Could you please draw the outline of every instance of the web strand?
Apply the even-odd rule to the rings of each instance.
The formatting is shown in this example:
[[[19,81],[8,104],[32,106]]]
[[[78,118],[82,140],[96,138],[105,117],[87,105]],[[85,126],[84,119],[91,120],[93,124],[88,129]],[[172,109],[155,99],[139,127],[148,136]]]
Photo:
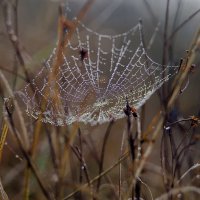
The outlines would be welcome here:
[[[128,98],[130,104],[137,108],[141,107],[159,87],[178,71],[178,66],[163,66],[153,61],[148,55],[145,49],[144,44],[142,30],[142,24],[140,23],[128,31],[117,35],[108,35],[98,33],[88,28],[80,22],[72,40],[67,44],[66,49],[67,54],[62,54],[64,62],[59,68],[58,74],[54,75],[58,77],[55,82],[49,83],[47,78],[52,69],[52,63],[55,58],[56,47],[52,52],[44,66],[32,81],[35,88],[34,92],[30,92],[30,84],[26,85],[23,90],[16,92],[16,96],[21,100],[26,107],[27,114],[36,118],[40,118],[44,122],[50,123],[54,125],[61,125],[70,124],[76,121],[93,124],[108,122],[113,118],[118,119],[124,117],[123,109],[126,104],[126,98]],[[54,94],[54,85],[57,84],[59,92],[58,97],[61,101],[62,105],[54,105],[59,103],[52,100],[50,94]],[[43,101],[46,101],[46,106],[42,111],[41,107]],[[84,53],[85,57],[81,57],[80,52]],[[48,95],[45,94],[45,90],[49,91]]]

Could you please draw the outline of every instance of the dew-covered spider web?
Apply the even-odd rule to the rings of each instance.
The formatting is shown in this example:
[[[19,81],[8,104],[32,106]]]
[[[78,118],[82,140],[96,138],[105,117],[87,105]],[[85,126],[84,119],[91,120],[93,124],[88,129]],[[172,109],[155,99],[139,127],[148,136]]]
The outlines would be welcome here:
[[[31,116],[54,125],[61,125],[70,124],[76,121],[93,124],[102,123],[109,121],[113,118],[116,119],[123,118],[125,115],[123,109],[126,104],[126,98],[128,98],[129,104],[137,109],[142,106],[157,89],[172,76],[177,72],[178,66],[163,66],[155,62],[147,55],[141,35],[141,24],[139,23],[128,31],[117,35],[106,35],[98,33],[88,28],[83,24],[80,21],[73,36],[66,46],[62,56],[64,62],[60,65],[53,81],[49,81],[49,75],[52,71],[52,67],[53,63],[56,58],[56,47],[40,71],[30,83],[26,85],[24,89],[15,94],[21,99],[26,108],[26,112]],[[58,93],[55,94],[55,86],[58,88]],[[58,99],[51,98],[54,94]],[[34,85],[34,91],[31,89]]]

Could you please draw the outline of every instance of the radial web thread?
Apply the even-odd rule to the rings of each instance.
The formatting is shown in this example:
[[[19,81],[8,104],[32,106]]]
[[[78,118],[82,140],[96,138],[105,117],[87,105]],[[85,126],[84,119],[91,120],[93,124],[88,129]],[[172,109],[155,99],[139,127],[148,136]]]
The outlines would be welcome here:
[[[100,34],[88,28],[80,22],[73,37],[65,48],[66,52],[62,54],[64,62],[59,68],[58,73],[55,74],[56,80],[49,83],[49,75],[52,71],[52,64],[55,58],[56,52],[55,48],[43,67],[30,84],[27,84],[24,89],[16,92],[16,96],[22,101],[26,108],[27,114],[44,122],[59,126],[72,123],[76,121],[93,124],[102,123],[112,120],[111,118],[119,119],[125,116],[123,110],[126,104],[126,98],[128,98],[130,104],[137,108],[141,107],[156,90],[173,75],[177,72],[178,66],[164,66],[155,62],[147,55],[141,35],[141,24],[139,23],[134,27],[128,31],[118,35],[106,35]],[[58,89],[57,97],[60,101],[54,101],[50,96],[55,93],[55,84]],[[82,60],[80,54],[81,50],[85,52],[86,56]],[[34,86],[34,93],[31,89],[31,85]],[[42,105],[45,100],[45,107]]]

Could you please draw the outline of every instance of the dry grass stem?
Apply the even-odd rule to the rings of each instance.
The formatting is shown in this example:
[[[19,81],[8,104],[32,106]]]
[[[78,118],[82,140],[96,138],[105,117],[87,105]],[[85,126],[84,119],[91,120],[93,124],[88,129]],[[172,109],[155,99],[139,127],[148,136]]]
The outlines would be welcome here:
[[[9,200],[8,196],[5,191],[2,184],[1,179],[0,180],[0,199],[3,200]]]
[[[4,147],[7,135],[8,131],[8,127],[6,123],[3,122],[3,128],[1,132],[0,145],[0,161],[1,163],[3,151],[3,147]]]
[[[158,15],[155,11],[159,6],[144,0],[134,6],[142,11],[140,17],[122,0],[115,2],[107,2],[106,6],[101,2],[94,3],[95,0],[77,1],[62,3],[43,2],[39,9],[36,2],[30,7],[18,0],[2,0],[0,4],[2,11],[0,38],[3,45],[0,50],[2,61],[0,65],[0,129],[0,163],[1,167],[0,192],[0,200],[17,199],[27,200],[34,199],[61,200],[73,199],[78,200],[90,199],[94,200],[109,199],[152,199],[160,200],[185,199],[195,199],[200,196],[199,181],[200,164],[198,162],[200,136],[198,134],[200,126],[200,112],[199,105],[190,105],[190,100],[198,101],[198,75],[200,40],[200,28],[194,36],[189,31],[181,32],[182,28],[187,26],[191,28],[200,12],[199,8],[187,8],[182,0],[175,2],[167,0],[160,7],[164,16]],[[31,79],[28,62],[31,58],[23,46],[27,46],[32,58],[44,57],[50,51],[50,42],[56,34],[53,28],[56,23],[55,16],[57,16],[57,40],[56,47],[46,61],[39,66],[33,66],[35,71],[37,67],[43,68]],[[127,18],[129,9],[133,15],[134,19],[148,15],[149,19],[145,19],[144,24],[151,23],[144,28],[141,18],[132,29],[122,32],[128,25],[123,22],[122,17]],[[192,38],[194,38],[188,51],[181,49]],[[36,16],[32,22],[30,18],[22,18],[30,13]],[[89,27],[81,22],[87,13],[86,21]],[[34,45],[30,39],[34,36],[34,41],[42,42]],[[26,84],[23,88],[17,89],[21,82]],[[153,48],[161,45],[162,51]],[[24,110],[33,117],[25,116]],[[93,4],[95,10],[88,12]],[[27,23],[32,28],[26,31]],[[158,92],[155,96],[148,100],[152,94]],[[121,11],[126,7],[127,14]],[[115,19],[119,10],[120,17]],[[150,39],[146,47],[146,38]],[[100,26],[105,23],[105,30]],[[182,59],[180,54],[186,52]],[[52,5],[58,5],[58,10]],[[179,59],[181,64],[176,66]],[[34,11],[41,11],[41,15]],[[189,11],[194,12],[188,16]],[[108,19],[111,15],[115,17]],[[46,31],[40,27],[45,27]]]
[[[200,194],[200,189],[198,187],[192,186],[182,186],[184,187],[176,188],[175,188],[171,190],[167,193],[164,194],[159,197],[155,198],[155,200],[167,200],[170,195],[178,195],[180,193],[184,193],[193,192],[198,194],[199,196]]]
[[[15,98],[13,98],[12,101],[13,101],[13,105],[18,117],[20,124],[21,130],[22,128],[21,136],[18,137],[21,137],[22,135],[23,139],[24,146],[26,150],[27,151],[28,151],[30,146],[29,142],[28,135],[26,128],[25,122],[19,105]],[[14,95],[11,88],[10,87],[7,80],[6,79],[2,72],[0,70],[0,78],[4,84],[5,87],[7,91],[9,96],[12,97],[14,97]]]
[[[180,183],[185,177],[186,176],[192,171],[195,169],[199,168],[200,166],[200,164],[198,163],[197,163],[191,167],[181,176],[177,182],[178,186]]]
[[[166,109],[167,108],[166,112],[169,112],[173,105],[180,92],[180,89],[186,77],[190,70],[190,68],[194,60],[197,55],[197,50],[200,44],[200,29],[197,33],[193,43],[192,44],[190,52],[190,56],[184,71],[182,72],[184,73],[179,74],[178,78],[177,83],[174,88],[167,103]],[[135,177],[139,177],[147,159],[151,153],[155,143],[153,142],[149,144],[144,153],[139,163],[135,173]],[[152,134],[151,140],[154,141],[155,141],[163,127],[164,119],[162,115],[160,115],[160,118],[156,125],[154,132]],[[132,186],[135,185],[135,179],[134,179],[128,191],[131,191]]]

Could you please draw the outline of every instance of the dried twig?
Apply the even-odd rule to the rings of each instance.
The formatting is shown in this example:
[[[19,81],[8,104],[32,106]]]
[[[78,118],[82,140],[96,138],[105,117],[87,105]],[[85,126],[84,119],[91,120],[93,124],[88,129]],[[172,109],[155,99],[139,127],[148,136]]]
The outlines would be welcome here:
[[[47,199],[54,200],[53,194],[51,193],[47,190],[45,185],[39,174],[37,169],[32,160],[28,154],[25,148],[24,147],[23,142],[20,137],[18,132],[15,128],[13,121],[12,116],[9,115],[9,113],[8,113],[8,117],[6,119],[6,123],[7,121],[10,130],[16,137],[17,141],[21,151],[22,151],[22,153],[27,161],[27,162],[36,178],[43,192],[43,193]]]
[[[128,158],[129,154],[129,152],[125,152],[127,153],[124,153],[122,157],[110,167],[105,170],[99,175],[95,177],[92,180],[91,178],[90,184],[92,184],[98,180],[99,178],[104,176],[112,170],[117,166],[123,161]],[[71,198],[72,197],[81,190],[82,190],[87,187],[88,187],[88,183],[81,185],[80,187],[70,194],[61,200],[66,200]]]
[[[17,57],[25,75],[27,82],[31,83],[31,80],[28,72],[25,65],[25,61],[23,55],[22,50],[17,33],[14,27],[13,28],[12,16],[13,8],[11,4],[9,2],[3,1],[4,11],[5,23],[9,37],[15,51]]]
[[[1,66],[0,65],[0,69],[6,72],[8,72],[8,73],[13,75],[25,81],[27,81],[26,78],[18,73],[16,73],[16,72]]]
[[[122,180],[122,164],[120,161],[119,166],[119,199],[121,200],[122,198],[121,190]],[[125,127],[122,135],[122,140],[120,150],[120,159],[123,155],[124,148],[125,138],[126,130]]]
[[[199,9],[191,15],[178,26],[171,34],[168,39],[170,41],[177,33],[177,32],[181,30],[181,28],[182,28],[192,19],[200,12],[200,9]]]
[[[102,173],[103,169],[104,159],[105,153],[105,149],[108,139],[109,136],[111,131],[112,126],[114,122],[113,119],[109,124],[107,129],[103,140],[103,144],[101,154],[99,169],[99,175]],[[100,185],[101,185],[101,177],[100,177],[97,182],[96,192],[98,193]]]
[[[196,193],[200,195],[200,189],[198,187],[192,186],[183,186],[185,187],[175,188],[171,190],[167,193],[163,194],[159,197],[158,197],[154,200],[167,200],[169,196],[174,195],[181,193],[193,192]]]
[[[24,119],[22,115],[20,107],[18,103],[14,98],[13,100],[13,105],[15,109],[19,120],[20,126],[22,130],[21,134],[23,138],[24,146],[27,151],[29,150],[29,145],[30,147],[28,135],[26,128]],[[0,72],[0,78],[4,84],[5,87],[10,97],[13,97],[14,95],[6,79],[1,71]]]
[[[1,161],[3,152],[3,148],[5,144],[6,139],[8,131],[8,127],[6,123],[4,122],[3,121],[3,126],[1,127],[3,127],[1,132],[0,143],[0,163]]]
[[[153,200],[153,196],[152,192],[150,188],[142,179],[138,177],[137,179],[146,187],[150,195],[152,200]]]
[[[167,0],[167,2],[165,14],[165,21],[164,28],[163,43],[163,47],[162,62],[164,74],[163,72],[163,78],[166,77],[167,70],[166,72],[165,67],[165,66],[168,60],[168,53],[169,43],[167,39],[168,37],[168,28],[169,12],[170,0]],[[162,87],[161,92],[162,92],[161,99],[164,103],[163,102],[164,107],[164,109],[166,105],[164,104],[166,103],[165,100],[167,92],[167,88],[165,83]]]
[[[84,171],[87,182],[89,187],[91,187],[90,178],[88,170],[87,165],[81,151],[80,150],[76,145],[76,148],[72,146],[71,147],[71,148],[73,152],[76,156],[80,162],[82,170]]]
[[[23,136],[23,140],[22,138],[18,131],[16,130],[12,116],[5,104],[5,121],[7,122],[9,129],[15,136],[17,140],[19,146],[23,154],[27,161],[27,162],[36,178],[43,192],[47,199],[54,199],[53,195],[49,193],[44,185],[43,181],[40,176],[33,162],[28,153],[29,149],[29,143],[28,136],[26,128],[24,121],[24,119],[22,116],[21,111],[17,102],[14,98],[13,101],[13,103],[16,111],[18,115],[20,123],[22,130]],[[13,95],[12,91],[7,81],[4,76],[0,70],[0,77],[6,88],[10,96],[14,96]]]
[[[149,41],[148,45],[146,49],[149,50],[150,50],[156,38],[158,32],[160,28],[160,22],[159,22],[154,30],[153,34],[150,40]]]
[[[180,93],[180,89],[186,77],[190,70],[190,68],[198,52],[198,48],[200,44],[200,29],[199,29],[194,40],[194,41],[191,46],[190,55],[187,65],[182,73],[178,75],[177,82],[177,83],[173,89],[169,99],[167,103],[166,110],[166,112],[170,112],[169,111],[172,107],[173,106],[175,101]],[[142,158],[139,163],[135,173],[135,177],[139,177],[140,174],[144,166],[147,159],[152,151],[152,150],[154,146],[154,142],[150,143],[149,144],[147,148],[143,155]],[[164,119],[162,115],[160,115],[164,113],[159,113],[160,117],[159,119],[152,135],[152,141],[155,141],[156,139],[163,127]],[[132,183],[129,187],[129,191],[131,191],[132,186],[135,185],[135,178]]]
[[[198,163],[197,163],[191,167],[181,176],[177,182],[178,185],[185,177],[187,175],[193,170],[200,167],[200,164]]]
[[[66,18],[63,14],[62,9],[62,7],[60,7],[60,13],[58,27],[58,44],[56,50],[55,57],[53,61],[52,69],[49,75],[49,79],[48,81],[50,85],[51,83],[51,82],[55,81],[55,78],[59,78],[60,77],[56,77],[58,73],[59,67],[60,66],[62,65],[64,57],[63,59],[63,56],[64,50],[68,43],[72,37],[78,25],[78,21],[79,21],[82,19],[89,9],[94,1],[95,0],[88,0],[84,5],[78,14],[75,20],[71,21]],[[62,103],[59,97],[59,91],[57,83],[54,87],[54,93],[51,97],[55,105],[55,109],[59,109],[58,107],[62,106]],[[48,91],[47,89],[44,96],[49,96]],[[44,104],[42,108],[45,107],[46,102],[42,103]],[[67,29],[67,33],[65,32]]]
[[[18,32],[18,0],[16,0],[14,1],[13,10],[13,16],[14,20],[13,21],[14,25],[13,25],[16,36],[19,37]],[[18,56],[14,55],[13,68],[13,72],[14,70],[15,74],[17,74],[18,70],[17,61],[17,57]],[[13,80],[12,89],[14,90],[16,86],[17,79],[17,75],[16,75],[15,75]]]

